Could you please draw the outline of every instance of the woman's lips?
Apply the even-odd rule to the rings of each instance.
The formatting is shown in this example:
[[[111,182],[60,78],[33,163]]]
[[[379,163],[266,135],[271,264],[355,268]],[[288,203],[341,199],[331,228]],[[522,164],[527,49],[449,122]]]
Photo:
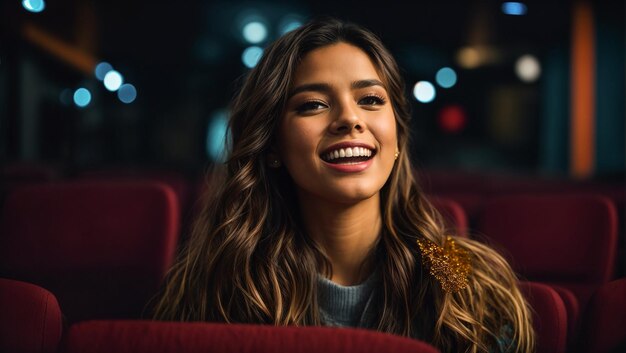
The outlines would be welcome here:
[[[367,169],[373,162],[373,158],[371,158],[366,160],[358,162],[342,163],[330,163],[322,160],[324,165],[329,168],[339,172],[346,173],[356,173],[361,172]]]

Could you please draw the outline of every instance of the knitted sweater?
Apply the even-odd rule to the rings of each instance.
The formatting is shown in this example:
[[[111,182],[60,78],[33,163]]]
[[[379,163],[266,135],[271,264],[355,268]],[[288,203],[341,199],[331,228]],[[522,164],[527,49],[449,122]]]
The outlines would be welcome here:
[[[318,294],[319,308],[323,324],[327,326],[363,328],[372,329],[375,327],[376,319],[375,309],[377,304],[375,299],[376,293],[376,288],[381,285],[381,274],[377,271],[362,283],[352,286],[346,286],[340,285],[320,276],[318,280]],[[512,333],[511,327],[505,325],[501,331],[502,336],[498,340],[498,347],[492,350],[492,353],[507,352],[507,348],[512,348],[512,343],[509,337]]]

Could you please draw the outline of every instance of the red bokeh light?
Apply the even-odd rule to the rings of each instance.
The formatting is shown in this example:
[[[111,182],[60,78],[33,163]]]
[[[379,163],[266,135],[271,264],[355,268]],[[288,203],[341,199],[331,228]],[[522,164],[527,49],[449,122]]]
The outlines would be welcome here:
[[[444,107],[439,111],[437,119],[439,127],[446,133],[452,134],[461,132],[465,128],[467,121],[467,116],[465,111],[463,107],[459,105],[449,105]]]

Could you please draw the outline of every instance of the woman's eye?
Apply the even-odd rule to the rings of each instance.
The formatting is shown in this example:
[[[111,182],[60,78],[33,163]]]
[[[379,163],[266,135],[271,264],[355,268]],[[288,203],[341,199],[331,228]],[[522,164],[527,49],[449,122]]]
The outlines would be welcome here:
[[[369,96],[362,98],[359,102],[359,104],[366,105],[381,105],[385,104],[385,102],[384,98],[376,96]]]
[[[305,103],[304,103],[297,107],[296,110],[299,113],[309,112],[317,110],[326,108],[327,107],[324,103],[316,101],[310,101]]]

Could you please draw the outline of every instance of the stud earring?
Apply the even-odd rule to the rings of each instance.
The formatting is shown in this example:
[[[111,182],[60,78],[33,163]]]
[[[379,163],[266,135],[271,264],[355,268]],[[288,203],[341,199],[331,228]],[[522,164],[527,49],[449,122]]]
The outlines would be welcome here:
[[[281,166],[281,162],[280,161],[277,157],[273,156],[268,156],[268,160],[267,161],[268,165],[272,168],[278,168]]]
[[[397,149],[394,155],[394,160],[397,160],[399,156],[399,152],[400,153]]]

